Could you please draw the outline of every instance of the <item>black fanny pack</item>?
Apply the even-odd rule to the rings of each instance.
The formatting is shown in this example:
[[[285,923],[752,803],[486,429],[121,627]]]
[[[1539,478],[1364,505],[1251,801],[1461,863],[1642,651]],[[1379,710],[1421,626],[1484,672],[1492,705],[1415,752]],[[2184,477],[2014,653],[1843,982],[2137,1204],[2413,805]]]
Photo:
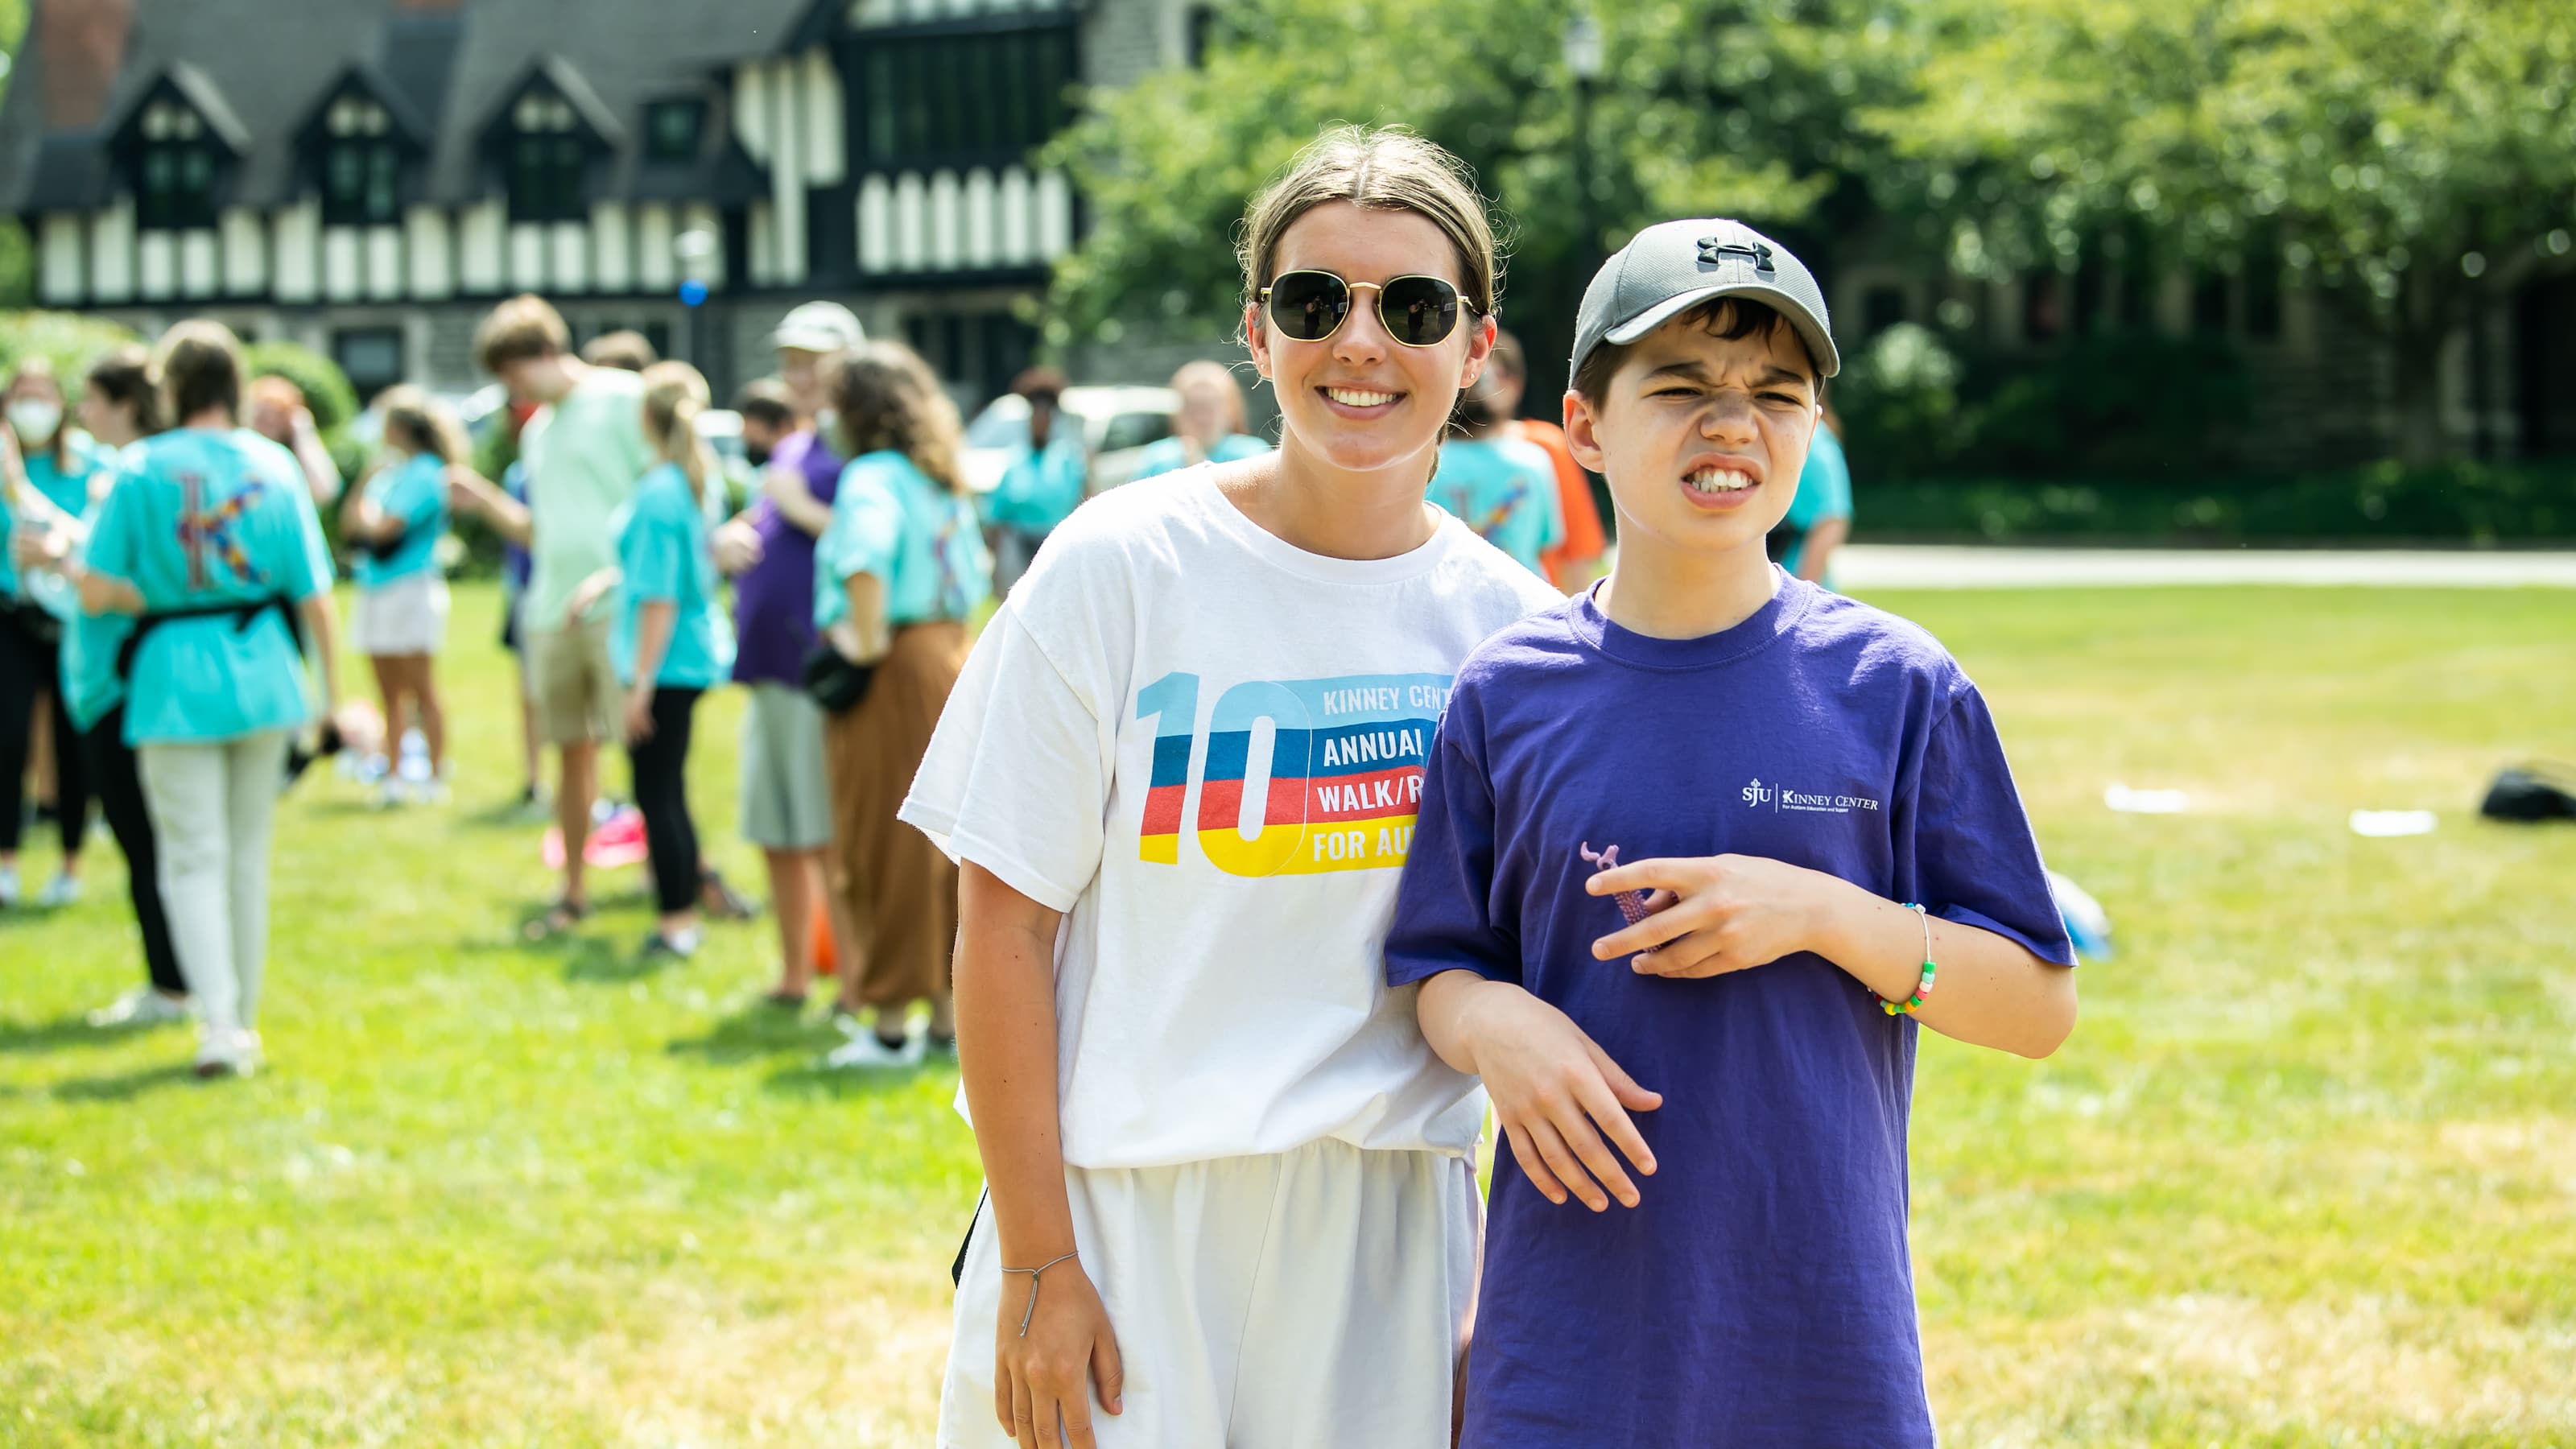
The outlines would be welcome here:
[[[839,715],[857,707],[867,696],[877,665],[856,663],[849,660],[825,638],[818,638],[806,656],[802,673],[803,685],[809,696],[829,714]]]
[[[356,548],[379,563],[387,561],[400,551],[412,530],[408,527],[382,539],[353,541]]]
[[[305,649],[301,619],[294,602],[283,595],[272,595],[261,599],[231,604],[148,612],[137,617],[134,627],[119,648],[115,660],[115,676],[120,683],[128,681],[143,642],[161,626],[189,619],[231,618],[237,631],[247,631],[262,615],[275,610],[288,629],[299,657]]]

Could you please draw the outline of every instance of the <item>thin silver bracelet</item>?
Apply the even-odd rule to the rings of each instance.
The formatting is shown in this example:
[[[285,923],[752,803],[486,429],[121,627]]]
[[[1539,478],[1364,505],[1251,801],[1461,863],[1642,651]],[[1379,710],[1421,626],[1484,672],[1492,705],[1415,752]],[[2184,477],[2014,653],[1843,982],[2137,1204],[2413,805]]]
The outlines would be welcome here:
[[[1030,1293],[1017,1336],[1024,1338],[1033,1316],[1041,1280],[1040,1276],[1046,1271],[1065,1262],[1076,1259],[1080,1255],[1076,1252],[1071,1252],[1032,1268],[1020,1268],[1002,1267],[999,1271],[1004,1274],[1028,1274],[1032,1279]]]

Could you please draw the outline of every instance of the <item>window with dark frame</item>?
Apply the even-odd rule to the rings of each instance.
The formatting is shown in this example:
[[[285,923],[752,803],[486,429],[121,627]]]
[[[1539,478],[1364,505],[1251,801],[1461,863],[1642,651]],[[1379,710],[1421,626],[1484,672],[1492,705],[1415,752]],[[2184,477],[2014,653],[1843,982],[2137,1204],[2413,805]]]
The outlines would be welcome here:
[[[703,129],[706,105],[701,98],[681,98],[653,102],[646,108],[646,147],[648,159],[658,162],[683,162],[696,159]]]
[[[513,222],[559,222],[583,219],[587,211],[585,183],[589,148],[569,102],[548,90],[536,89],[524,94],[512,109],[512,128],[505,161],[509,210]]]
[[[157,230],[211,227],[216,220],[212,194],[216,160],[215,143],[204,120],[195,110],[173,99],[151,101],[141,117],[141,142],[134,166],[137,226]]]
[[[322,176],[323,221],[330,225],[389,224],[398,218],[401,157],[388,112],[379,102],[352,94],[335,100],[326,113]]]
[[[347,377],[363,405],[385,389],[405,380],[404,335],[398,327],[340,329],[332,334],[331,357]]]
[[[1049,140],[1071,120],[1065,92],[1073,74],[1075,33],[1071,27],[1049,27],[996,32],[898,37],[867,40],[862,51],[858,154],[866,165],[888,168],[962,159],[1015,159]]]

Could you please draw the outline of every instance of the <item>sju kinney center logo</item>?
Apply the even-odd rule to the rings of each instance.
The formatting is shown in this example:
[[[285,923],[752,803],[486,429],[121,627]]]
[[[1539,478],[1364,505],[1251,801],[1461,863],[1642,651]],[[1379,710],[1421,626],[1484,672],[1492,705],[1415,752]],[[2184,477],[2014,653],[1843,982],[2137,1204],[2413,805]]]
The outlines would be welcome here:
[[[1822,794],[1802,792],[1778,785],[1767,785],[1755,778],[1740,792],[1743,803],[1757,808],[1769,805],[1774,811],[1799,811],[1847,814],[1856,811],[1874,812],[1881,808],[1881,802],[1875,799],[1845,794]]]

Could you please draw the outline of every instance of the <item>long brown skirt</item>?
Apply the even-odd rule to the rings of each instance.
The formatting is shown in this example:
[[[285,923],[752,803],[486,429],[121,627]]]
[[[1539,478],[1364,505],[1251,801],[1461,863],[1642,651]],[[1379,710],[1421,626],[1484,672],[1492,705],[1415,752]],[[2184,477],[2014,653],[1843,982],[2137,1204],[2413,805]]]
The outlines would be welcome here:
[[[949,991],[957,916],[958,870],[926,836],[896,818],[967,655],[969,641],[962,623],[912,624],[898,629],[862,703],[826,723],[826,753],[834,831],[832,883],[846,904],[855,932],[854,957],[841,968],[858,973],[860,998],[868,1005],[893,1008]]]

